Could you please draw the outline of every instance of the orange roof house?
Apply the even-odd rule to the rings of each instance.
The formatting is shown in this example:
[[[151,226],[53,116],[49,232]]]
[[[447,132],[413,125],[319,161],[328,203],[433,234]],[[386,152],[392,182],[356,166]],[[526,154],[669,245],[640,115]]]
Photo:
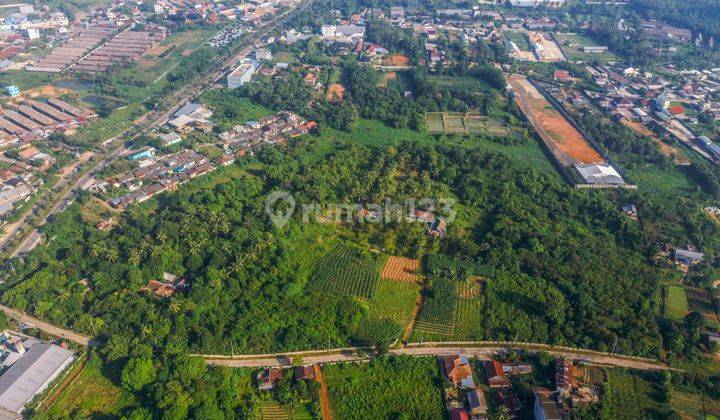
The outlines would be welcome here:
[[[449,380],[456,385],[469,388],[474,386],[474,381],[472,375],[472,369],[469,363],[467,356],[463,355],[459,355],[455,356],[449,356],[441,357],[440,360],[443,370],[448,380]]]

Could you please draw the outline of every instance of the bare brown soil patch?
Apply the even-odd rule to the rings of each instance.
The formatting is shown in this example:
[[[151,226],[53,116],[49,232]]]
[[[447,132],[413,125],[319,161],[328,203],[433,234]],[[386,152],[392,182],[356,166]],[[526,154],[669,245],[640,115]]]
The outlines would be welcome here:
[[[418,274],[419,264],[419,260],[401,257],[390,256],[380,276],[385,279],[407,282],[415,282],[420,279],[420,275]]]

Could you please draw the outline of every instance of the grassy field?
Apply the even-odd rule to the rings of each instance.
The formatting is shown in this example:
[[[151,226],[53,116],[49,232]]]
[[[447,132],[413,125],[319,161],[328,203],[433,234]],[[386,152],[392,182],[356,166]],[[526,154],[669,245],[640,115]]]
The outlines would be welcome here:
[[[114,111],[108,116],[104,118],[99,118],[88,126],[80,129],[73,137],[84,143],[95,145],[120,134],[145,112],[144,108],[140,103],[136,103],[124,108]]]
[[[371,257],[362,253],[359,249],[341,246],[337,248],[320,262],[308,285],[308,290],[333,293],[344,295],[372,298],[376,293],[379,276],[377,261]]]
[[[532,48],[525,35],[523,32],[517,32],[507,31],[503,34],[506,39],[516,44],[519,49],[523,51],[531,51]]]
[[[685,290],[682,286],[673,285],[667,288],[666,307],[666,316],[671,319],[681,320],[688,314],[689,308],[687,296]]]
[[[710,399],[701,395],[674,390],[671,402],[672,408],[683,418],[699,419],[706,418],[720,418],[720,401]]]
[[[618,59],[615,55],[609,52],[599,53],[587,53],[583,51],[583,47],[588,46],[598,46],[600,45],[588,37],[574,33],[556,33],[555,36],[565,55],[572,61],[593,61],[597,60],[603,63],[606,63],[612,61],[617,61]]]
[[[9,71],[0,72],[0,97],[7,97],[7,93],[5,89],[6,86],[15,85],[19,87],[21,91],[39,87],[49,83],[53,80],[53,76],[43,73],[38,73],[28,72],[24,70],[7,70]]]
[[[491,136],[507,136],[509,132],[508,128],[501,121],[482,116],[476,112],[462,113],[440,112],[433,112],[425,114],[429,133],[436,134],[444,133],[447,134],[485,134]]]
[[[390,319],[396,322],[400,325],[405,326],[411,319],[420,291],[420,286],[414,283],[401,282],[384,279],[380,281],[376,294],[370,302],[370,317],[380,320],[385,319]]]
[[[436,359],[431,357],[395,357],[374,359],[368,363],[329,365],[324,368],[332,408],[337,417],[343,419],[394,419],[401,418],[424,419],[437,419],[444,418],[444,410],[441,397],[441,389],[442,381]]]
[[[669,408],[658,400],[659,392],[658,386],[659,380],[651,373],[640,373],[619,369],[612,369],[607,372],[607,385],[611,390],[610,404],[612,408],[613,418],[637,419],[646,418],[665,418]]]
[[[53,418],[119,418],[125,408],[135,405],[135,396],[116,385],[119,372],[113,370],[106,365],[102,365],[99,359],[91,359],[87,363],[83,370],[60,396],[56,402],[40,417]]]
[[[310,420],[315,419],[309,406],[309,404],[301,404],[291,413],[275,401],[270,400],[268,401],[264,401],[261,406],[261,413],[260,418],[263,420]]]
[[[206,92],[200,96],[199,101],[212,109],[214,113],[213,119],[221,130],[230,130],[234,125],[244,124],[248,121],[255,120],[273,113],[273,111],[255,103],[248,98],[240,97],[235,95],[235,91],[227,89],[213,89]]]

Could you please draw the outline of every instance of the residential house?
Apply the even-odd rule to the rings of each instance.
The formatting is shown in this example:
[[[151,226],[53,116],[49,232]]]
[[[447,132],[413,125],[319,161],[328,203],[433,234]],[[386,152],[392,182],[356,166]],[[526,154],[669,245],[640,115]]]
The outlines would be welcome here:
[[[467,396],[468,408],[473,419],[486,418],[488,413],[488,406],[484,394],[481,390],[477,389],[473,389],[468,391],[466,395]]]
[[[310,381],[314,381],[316,379],[314,367],[310,365],[304,366],[298,366],[294,368],[294,377],[296,381],[306,380]]]
[[[511,384],[504,371],[500,362],[493,360],[494,361],[484,362],[484,365],[486,377],[491,388],[505,388],[510,387]]]
[[[552,391],[546,388],[534,388],[533,390],[535,407],[534,405],[534,416],[535,420],[563,420],[563,418],[556,402],[551,397]]]
[[[278,381],[280,381],[283,377],[283,370],[279,368],[270,368],[268,369],[264,369],[257,373],[256,377],[257,385],[259,390],[270,390],[274,389]]]
[[[459,355],[455,356],[445,356],[439,358],[444,373],[447,379],[455,385],[466,388],[472,388],[475,386],[472,374],[472,368],[469,363],[468,357],[465,355]]]

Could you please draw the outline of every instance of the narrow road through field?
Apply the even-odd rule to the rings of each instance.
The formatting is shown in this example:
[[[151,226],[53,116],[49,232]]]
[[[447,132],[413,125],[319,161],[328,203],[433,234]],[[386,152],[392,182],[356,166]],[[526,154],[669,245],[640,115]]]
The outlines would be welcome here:
[[[324,377],[321,367],[319,364],[313,365],[316,380],[320,385],[319,396],[322,410],[322,414],[323,420],[332,420],[331,407],[330,408],[329,396],[326,383]]]
[[[92,345],[93,341],[91,338],[67,329],[60,328],[42,321],[39,319],[12,308],[8,307],[4,305],[0,305],[0,309],[9,317],[21,323],[31,324],[38,329],[54,336],[63,338],[85,346]]]

